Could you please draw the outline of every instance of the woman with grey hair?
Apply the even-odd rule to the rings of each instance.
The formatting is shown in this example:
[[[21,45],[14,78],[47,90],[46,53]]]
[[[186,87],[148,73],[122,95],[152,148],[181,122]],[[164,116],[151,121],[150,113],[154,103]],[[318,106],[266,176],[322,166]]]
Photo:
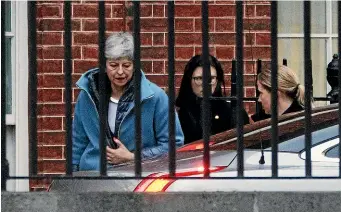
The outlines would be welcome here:
[[[106,150],[106,157],[109,164],[118,164],[134,161],[135,139],[134,90],[134,72],[133,61],[134,49],[133,38],[131,34],[121,32],[112,34],[106,41],[105,46],[106,67],[105,88],[100,88],[98,84],[99,74],[99,68],[92,69],[83,74],[76,84],[81,90],[76,103],[73,124],[73,146],[72,150],[73,154],[72,161],[74,171],[83,170],[99,170],[100,153],[99,146],[100,125],[99,124],[99,89],[104,89],[106,94],[105,128],[107,145]],[[141,70],[141,115],[142,125],[141,129],[142,139],[142,158],[152,158],[168,152],[168,141],[169,137],[168,132],[168,98],[164,91],[146,78]],[[183,146],[184,138],[177,115],[176,116],[176,129],[175,134],[176,146]]]

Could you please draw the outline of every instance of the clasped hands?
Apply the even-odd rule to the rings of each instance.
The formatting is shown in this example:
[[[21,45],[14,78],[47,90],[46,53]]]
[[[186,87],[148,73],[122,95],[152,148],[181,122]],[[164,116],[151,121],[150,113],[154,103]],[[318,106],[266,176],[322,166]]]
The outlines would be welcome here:
[[[128,150],[125,146],[119,139],[115,138],[113,138],[113,141],[117,144],[118,148],[117,149],[113,149],[107,146],[106,149],[106,155],[108,163],[114,164],[118,164],[127,162],[135,160],[134,159],[134,154]]]

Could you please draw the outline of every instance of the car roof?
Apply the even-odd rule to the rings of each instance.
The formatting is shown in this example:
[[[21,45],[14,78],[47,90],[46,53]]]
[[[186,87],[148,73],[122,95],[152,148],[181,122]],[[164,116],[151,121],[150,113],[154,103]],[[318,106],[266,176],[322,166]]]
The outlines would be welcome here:
[[[303,111],[286,114],[278,117],[278,132],[279,140],[285,140],[304,134],[305,118],[305,112]],[[243,133],[244,147],[256,146],[262,142],[263,144],[271,141],[271,119],[272,118],[246,125],[243,127]],[[335,125],[338,121],[338,104],[334,104],[312,109],[312,131]],[[236,128],[214,135],[210,136],[210,150],[236,150],[237,141],[237,129]],[[178,149],[179,152],[188,151],[202,151],[203,147],[203,139],[199,140],[186,145]]]

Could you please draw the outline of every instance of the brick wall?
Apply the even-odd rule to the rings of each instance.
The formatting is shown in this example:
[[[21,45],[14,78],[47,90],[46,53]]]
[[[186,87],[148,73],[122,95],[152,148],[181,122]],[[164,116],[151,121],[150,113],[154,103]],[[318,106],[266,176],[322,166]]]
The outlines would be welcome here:
[[[64,90],[64,72],[63,68],[64,48],[63,3],[46,1],[40,1],[37,5],[38,78],[38,174],[61,174],[65,172],[65,124],[64,109],[65,105]],[[165,89],[167,85],[167,1],[143,1],[141,5],[141,60],[143,69],[149,79]],[[97,45],[98,39],[98,7],[96,1],[72,1],[72,15],[73,95],[73,104],[75,102],[79,91],[75,87],[75,83],[82,74],[89,69],[98,66],[98,49]],[[244,6],[244,38],[245,78],[245,97],[255,97],[255,61],[259,59],[270,61],[270,1],[245,1]],[[176,87],[179,87],[184,67],[186,63],[192,56],[201,52],[202,45],[201,24],[201,1],[193,0],[175,2],[175,49]],[[231,66],[231,60],[236,57],[235,46],[235,1],[212,1],[209,4],[210,53],[215,56],[221,61],[226,75],[227,88],[229,94]],[[131,3],[123,1],[106,1],[106,24],[107,34],[116,31],[132,31]],[[38,190],[45,189],[47,182],[30,181],[32,190]],[[252,113],[254,107],[252,103],[246,103],[245,108]]]

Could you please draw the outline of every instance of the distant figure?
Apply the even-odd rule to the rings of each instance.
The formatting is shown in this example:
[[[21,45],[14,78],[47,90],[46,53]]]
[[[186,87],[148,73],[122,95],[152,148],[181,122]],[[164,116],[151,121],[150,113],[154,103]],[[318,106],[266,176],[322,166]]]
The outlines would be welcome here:
[[[190,59],[185,68],[178,97],[176,100],[176,105],[179,109],[179,118],[185,137],[185,144],[201,139],[203,136],[203,129],[201,116],[203,91],[203,59],[201,55],[196,55]],[[211,111],[207,111],[211,116],[211,135],[219,133],[235,127],[231,106],[229,103],[224,100],[210,100],[211,107]],[[224,77],[224,73],[221,65],[215,57],[209,56],[210,69],[211,73],[211,77],[210,81],[212,94],[213,97],[223,97],[222,86],[225,88]],[[243,109],[244,115],[244,124],[249,124],[248,114]]]
[[[296,74],[293,70],[288,67],[283,65],[278,65],[278,103],[277,108],[278,112],[278,116],[282,115],[287,113],[300,111],[304,109],[304,86],[300,84],[298,78]],[[263,120],[271,117],[271,69],[266,69],[257,75],[257,88],[260,94],[258,100],[260,102],[265,113],[257,113],[251,116],[252,121],[256,122],[257,121]]]
[[[108,37],[105,44],[106,69],[105,80],[105,86],[100,87],[99,82],[99,68],[92,69],[83,74],[76,84],[81,90],[77,100],[73,122],[73,128],[72,135],[73,139],[72,156],[73,171],[86,170],[99,170],[100,154],[99,144],[100,130],[99,110],[100,90],[104,90],[106,99],[105,104],[105,128],[106,156],[108,164],[117,164],[129,162],[134,160],[135,142],[135,119],[134,110],[135,106],[134,101],[135,97],[134,88],[134,68],[133,63],[134,47],[133,36],[129,33],[115,33]],[[141,115],[142,125],[141,129],[142,145],[142,159],[155,157],[168,152],[169,139],[168,126],[169,117],[168,116],[168,97],[164,91],[146,78],[141,70]],[[176,125],[175,134],[176,146],[182,146],[184,140],[183,133],[177,116],[174,124]]]

